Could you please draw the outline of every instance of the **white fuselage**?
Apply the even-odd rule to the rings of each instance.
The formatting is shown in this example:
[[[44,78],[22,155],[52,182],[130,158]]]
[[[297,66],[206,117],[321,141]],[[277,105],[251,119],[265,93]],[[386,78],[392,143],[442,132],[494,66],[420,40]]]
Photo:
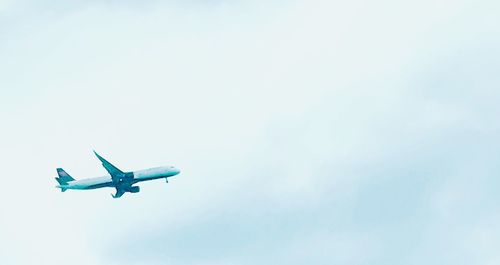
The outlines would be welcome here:
[[[164,167],[159,167],[141,170],[133,171],[133,179],[131,184],[134,184],[138,182],[157,179],[171,177],[176,175],[180,173],[180,170],[174,167],[170,166]],[[93,189],[105,187],[114,187],[114,185],[111,176],[103,176],[105,177],[100,177],[69,181],[67,184],[63,184],[58,186],[59,188],[70,189]]]

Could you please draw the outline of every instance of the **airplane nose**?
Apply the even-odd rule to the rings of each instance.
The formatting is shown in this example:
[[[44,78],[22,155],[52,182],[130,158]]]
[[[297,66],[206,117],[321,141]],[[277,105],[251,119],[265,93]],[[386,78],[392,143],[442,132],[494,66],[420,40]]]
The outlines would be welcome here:
[[[176,175],[180,173],[181,171],[177,168],[176,167],[174,171]]]

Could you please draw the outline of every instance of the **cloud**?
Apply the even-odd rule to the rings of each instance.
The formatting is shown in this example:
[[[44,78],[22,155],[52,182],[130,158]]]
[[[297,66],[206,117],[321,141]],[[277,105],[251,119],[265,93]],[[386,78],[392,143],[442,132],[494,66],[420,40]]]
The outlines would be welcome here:
[[[494,210],[499,198],[495,194],[497,107],[497,61],[496,14],[486,7],[479,8],[470,1],[404,4],[386,2],[274,1],[270,3],[235,1],[212,6],[150,3],[146,8],[116,4],[85,3],[57,8],[37,7],[53,13],[15,20],[10,10],[0,53],[3,71],[0,116],[4,123],[1,140],[5,174],[3,183],[8,188],[0,196],[0,200],[15,202],[2,205],[0,252],[6,264],[31,264],[44,261],[62,265],[78,251],[80,264],[188,263],[193,264],[305,263],[326,264],[449,263],[464,260],[477,264],[490,264],[498,259],[489,244],[495,244]],[[89,150],[94,149],[125,170],[168,164],[179,166],[183,173],[169,183],[145,183],[139,196],[128,196],[112,201],[106,191],[70,192],[61,194],[53,188],[54,167],[62,166],[76,178],[105,175]],[[454,258],[448,252],[461,253]]]

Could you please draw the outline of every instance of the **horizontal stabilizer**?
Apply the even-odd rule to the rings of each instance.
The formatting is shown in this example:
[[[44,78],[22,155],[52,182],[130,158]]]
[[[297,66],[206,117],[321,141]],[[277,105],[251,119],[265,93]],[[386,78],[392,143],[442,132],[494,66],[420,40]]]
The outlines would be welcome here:
[[[54,187],[59,188],[61,189],[61,192],[65,192],[68,188],[60,185],[58,185]]]

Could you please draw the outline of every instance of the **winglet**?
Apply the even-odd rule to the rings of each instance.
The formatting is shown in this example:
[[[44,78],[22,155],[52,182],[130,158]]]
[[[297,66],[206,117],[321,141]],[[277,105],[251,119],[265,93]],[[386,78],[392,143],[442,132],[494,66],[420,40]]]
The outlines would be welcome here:
[[[111,163],[109,163],[106,159],[101,156],[94,150],[93,151],[96,156],[104,165],[109,164],[111,165]]]
[[[104,159],[105,162],[105,159],[98,154],[94,149],[93,151],[94,153],[98,159],[99,159],[102,163]]]

